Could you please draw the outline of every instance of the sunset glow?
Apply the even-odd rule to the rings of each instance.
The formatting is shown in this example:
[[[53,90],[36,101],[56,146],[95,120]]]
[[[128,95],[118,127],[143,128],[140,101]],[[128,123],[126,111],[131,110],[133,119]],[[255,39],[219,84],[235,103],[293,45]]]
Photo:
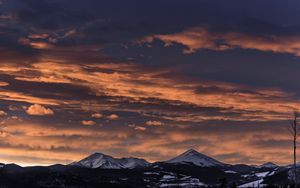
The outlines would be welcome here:
[[[272,6],[269,13],[258,7],[255,2],[251,5],[243,5],[241,1],[223,2],[216,6],[212,3],[193,0],[183,3],[188,10],[184,15],[178,1],[149,1],[145,2],[133,1],[134,6],[123,2],[79,1],[55,0],[51,1],[17,0],[0,0],[0,162],[24,165],[46,165],[59,163],[68,164],[95,152],[102,152],[118,157],[131,156],[143,158],[151,162],[168,159],[190,148],[195,149],[225,163],[261,164],[270,161],[280,164],[291,164],[292,144],[287,128],[293,112],[300,109],[300,90],[299,79],[300,61],[299,2],[293,8],[283,2]],[[278,14],[279,9],[286,9],[287,15]],[[240,11],[241,5],[245,12]],[[220,12],[216,16],[213,12]]]

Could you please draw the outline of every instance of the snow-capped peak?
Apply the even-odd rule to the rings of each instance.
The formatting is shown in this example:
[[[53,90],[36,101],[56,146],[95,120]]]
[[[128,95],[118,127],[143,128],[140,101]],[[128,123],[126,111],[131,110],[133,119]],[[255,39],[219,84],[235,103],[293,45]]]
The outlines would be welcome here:
[[[107,155],[100,153],[95,153],[83,159],[76,163],[74,164],[77,166],[81,166],[89,168],[97,168],[101,167],[102,168],[117,169],[121,169],[122,167],[114,158],[108,155]]]
[[[197,151],[193,149],[189,149],[189,150],[170,160],[166,161],[168,163],[192,163],[195,165],[203,167],[219,166],[223,166],[224,164],[212,158],[200,153]]]
[[[265,163],[259,166],[259,167],[263,168],[261,167],[268,168],[276,168],[279,166],[271,162],[266,162],[268,163]]]
[[[148,162],[143,159],[135,158],[115,158],[111,156],[100,153],[95,153],[77,162],[70,164],[74,166],[79,166],[89,168],[94,168],[113,169],[130,169],[138,167],[148,166],[149,164]]]

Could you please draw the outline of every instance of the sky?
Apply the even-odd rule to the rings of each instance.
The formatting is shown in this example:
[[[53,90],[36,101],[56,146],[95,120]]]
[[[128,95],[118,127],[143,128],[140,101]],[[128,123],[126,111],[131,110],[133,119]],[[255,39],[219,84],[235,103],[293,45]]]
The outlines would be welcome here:
[[[293,112],[300,109],[300,2],[296,0],[253,0],[249,1],[233,0],[154,0],[148,1],[132,0],[0,0],[0,162],[24,165],[46,165],[58,163],[67,164],[81,159],[94,152],[100,152],[117,157],[135,157],[144,158],[150,162],[166,160],[192,148],[223,162],[232,163],[260,164],[271,161],[280,164],[289,164],[292,160],[292,141],[288,129]]]

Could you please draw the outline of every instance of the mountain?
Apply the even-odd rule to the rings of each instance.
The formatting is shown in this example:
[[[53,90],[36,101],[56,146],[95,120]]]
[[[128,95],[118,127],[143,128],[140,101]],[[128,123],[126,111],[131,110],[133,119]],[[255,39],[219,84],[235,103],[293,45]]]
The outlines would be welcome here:
[[[275,168],[279,167],[279,166],[271,162],[266,162],[268,163],[265,163],[259,166],[259,167],[264,168]]]
[[[17,187],[30,188],[35,187],[43,188],[72,187],[76,188],[105,187],[121,188],[128,187],[138,188],[147,187],[216,187],[220,186],[220,180],[225,179],[228,187],[235,185],[242,187],[270,185],[287,185],[292,183],[290,176],[292,169],[288,166],[280,167],[272,163],[266,163],[260,166],[251,166],[243,164],[230,165],[222,163],[212,158],[191,149],[168,161],[163,162],[149,163],[143,159],[133,158],[115,158],[111,156],[100,153],[95,153],[77,162],[66,165],[57,164],[49,166],[22,167],[14,164],[0,164],[0,187]]]
[[[132,169],[138,167],[145,167],[149,165],[150,163],[143,159],[135,158],[115,158],[111,156],[100,153],[95,153],[83,159],[78,162],[74,162],[69,165],[76,166],[77,166],[89,168],[94,168],[113,169]]]
[[[135,158],[129,157],[131,158],[122,158],[118,160],[120,160],[123,167],[127,169],[130,169],[138,167],[145,167],[150,165],[150,163],[143,159]]]
[[[170,160],[166,161],[166,163],[192,163],[197,166],[204,167],[222,166],[226,165],[212,158],[200,153],[193,149],[191,149]]]

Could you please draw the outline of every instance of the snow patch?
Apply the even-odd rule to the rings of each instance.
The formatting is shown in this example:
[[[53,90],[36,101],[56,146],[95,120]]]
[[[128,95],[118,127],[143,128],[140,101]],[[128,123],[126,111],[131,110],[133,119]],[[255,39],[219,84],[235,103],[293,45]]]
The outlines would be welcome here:
[[[267,176],[270,172],[268,170],[267,172],[255,173],[256,176],[262,178]]]
[[[236,174],[237,172],[230,170],[224,171],[226,173],[232,174]]]
[[[255,187],[263,187],[266,185],[262,184],[263,180],[263,179],[260,180],[258,180],[251,182],[238,186],[238,188],[242,188]]]

